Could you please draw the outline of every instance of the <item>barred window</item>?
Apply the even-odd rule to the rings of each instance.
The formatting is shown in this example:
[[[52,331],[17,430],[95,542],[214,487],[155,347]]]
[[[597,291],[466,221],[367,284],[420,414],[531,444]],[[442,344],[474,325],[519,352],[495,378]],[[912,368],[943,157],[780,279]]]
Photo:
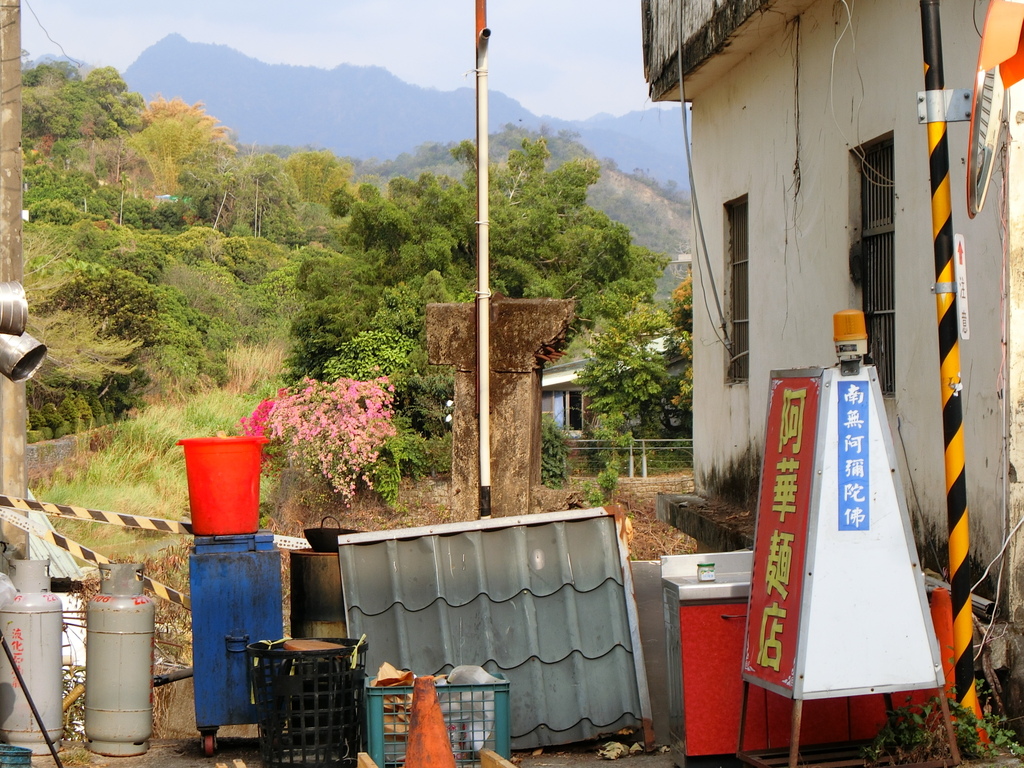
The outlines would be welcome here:
[[[726,204],[728,231],[728,240],[730,275],[730,337],[732,345],[727,375],[728,380],[734,382],[748,381],[749,377],[749,320],[748,247],[749,243],[748,228],[748,206],[747,197]]]
[[[880,387],[883,395],[893,395],[895,390],[896,351],[895,344],[895,233],[894,144],[891,138],[861,148],[861,250],[863,262],[863,305],[869,340],[869,354],[877,369]]]

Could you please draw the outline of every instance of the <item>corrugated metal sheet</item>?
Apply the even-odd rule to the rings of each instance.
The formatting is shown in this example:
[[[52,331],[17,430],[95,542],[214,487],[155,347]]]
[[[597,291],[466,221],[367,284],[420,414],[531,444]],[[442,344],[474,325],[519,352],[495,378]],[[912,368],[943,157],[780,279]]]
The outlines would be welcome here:
[[[49,574],[51,578],[64,578],[79,582],[83,577],[83,572],[74,559],[69,553],[44,540],[30,535],[29,540],[29,560],[50,560]],[[52,523],[45,514],[31,511],[27,513],[30,520],[40,526],[54,529]]]
[[[48,542],[29,534],[29,559],[46,559],[50,561],[49,571],[51,579],[60,578],[69,579],[73,581],[81,581],[84,577],[84,573],[71,554]],[[33,511],[26,512],[30,521],[51,530],[55,529],[48,515]],[[30,489],[25,496],[30,500],[36,500]]]
[[[510,680],[512,746],[517,749],[582,741],[628,727],[643,729],[645,739],[651,740],[649,700],[627,551],[620,543],[621,519],[605,509],[596,509],[344,536],[340,538],[340,559],[349,630],[351,636],[368,635],[367,669],[372,673],[385,661],[420,674],[439,674],[459,664],[477,664]]]

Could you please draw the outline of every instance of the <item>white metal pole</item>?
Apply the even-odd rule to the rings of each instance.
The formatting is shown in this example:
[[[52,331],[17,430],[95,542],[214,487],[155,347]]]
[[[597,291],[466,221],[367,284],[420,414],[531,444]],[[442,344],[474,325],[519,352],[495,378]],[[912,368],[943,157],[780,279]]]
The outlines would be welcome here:
[[[477,387],[479,439],[479,518],[490,518],[491,512],[490,391],[490,357],[489,350],[490,328],[489,253],[489,173],[487,65],[487,50],[490,31],[486,25],[486,0],[476,0],[476,28],[477,60],[476,64],[477,96],[477,234],[478,283],[476,294],[477,324]]]

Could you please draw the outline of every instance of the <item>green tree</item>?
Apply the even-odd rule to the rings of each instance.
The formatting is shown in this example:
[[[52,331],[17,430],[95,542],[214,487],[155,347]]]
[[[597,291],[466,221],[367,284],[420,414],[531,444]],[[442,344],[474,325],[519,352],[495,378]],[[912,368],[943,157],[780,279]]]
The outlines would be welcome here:
[[[71,395],[86,394],[96,401],[101,415],[104,411],[98,400],[113,390],[119,391],[122,382],[136,374],[137,354],[141,341],[108,334],[96,317],[73,305],[61,305],[57,298],[63,297],[69,285],[87,275],[102,278],[108,274],[107,268],[95,263],[76,260],[68,256],[69,244],[52,230],[41,232],[34,228],[26,232],[25,245],[26,268],[24,281],[31,305],[29,332],[47,344],[48,354],[40,371],[27,385],[27,400],[37,428],[48,427],[51,431],[57,426],[54,406]],[[47,403],[51,405],[52,417],[39,416]],[[118,406],[111,402],[107,411],[116,412]]]
[[[324,364],[336,355],[342,344],[368,328],[368,320],[375,313],[380,290],[366,261],[355,256],[325,253],[306,257],[300,264],[295,280],[295,287],[304,301],[291,326],[293,349],[289,361],[291,376],[298,380],[307,377],[318,379],[324,378]]]
[[[569,471],[568,462],[570,451],[566,433],[554,420],[550,414],[543,414],[541,429],[541,481],[543,485],[553,488],[563,488],[568,477]]]
[[[24,144],[31,151],[26,158],[27,164],[33,160],[36,152],[59,159],[67,166],[81,166],[115,184],[120,184],[122,173],[129,170],[134,173],[138,166],[137,159],[128,150],[128,135],[141,125],[144,102],[140,95],[129,91],[119,73],[109,66],[90,71],[83,80],[76,69],[67,62],[47,62],[25,72],[23,76],[22,105]]]
[[[324,377],[329,381],[345,378],[366,381],[383,376],[391,376],[407,367],[409,363],[409,355],[416,349],[416,344],[410,339],[392,330],[367,330],[359,333],[350,340],[341,344],[336,354],[324,364]]]
[[[210,163],[219,155],[234,152],[234,148],[227,141],[227,128],[218,124],[217,119],[207,114],[201,103],[190,105],[178,98],[169,101],[158,97],[148,105],[142,116],[143,129],[133,137],[132,145],[147,162],[154,180],[154,187],[159,193],[173,195],[179,190],[179,178],[186,163]]]
[[[82,85],[87,98],[80,117],[82,135],[88,138],[103,139],[112,139],[125,134],[141,126],[144,101],[140,94],[128,91],[127,85],[114,67],[101,67],[89,72]]]
[[[692,423],[693,388],[692,345],[693,313],[692,275],[688,275],[673,292],[671,316],[673,328],[671,351],[684,363],[684,371],[677,377],[678,389],[672,399],[672,403],[682,414],[687,414]]]
[[[295,182],[284,166],[284,162],[276,155],[262,154],[241,158],[234,171],[234,187],[230,194],[234,197],[234,219],[229,231],[235,235],[249,235],[289,245],[302,245],[302,231],[298,221],[297,210],[300,202],[299,195]]]
[[[112,376],[131,374],[135,369],[133,354],[141,344],[137,341],[98,335],[95,321],[86,315],[64,310],[51,312],[34,312],[31,331],[39,338],[47,340],[47,357],[39,373],[33,380],[35,386],[43,390],[60,391],[69,388],[101,389],[105,381]]]
[[[41,303],[40,310],[45,312],[70,311],[80,312],[92,318],[97,326],[97,335],[105,338],[113,337],[137,343],[141,346],[152,346],[158,342],[161,332],[161,322],[156,291],[153,286],[137,275],[120,269],[112,269],[93,274],[78,273],[71,277],[59,292],[52,293]]]
[[[55,141],[73,136],[79,125],[84,96],[80,87],[81,79],[76,68],[69,62],[55,62],[43,63],[22,74],[22,110],[23,134],[33,145],[41,139],[45,151],[49,150]]]
[[[626,429],[631,429],[636,437],[656,437],[661,435],[661,414],[666,402],[666,387],[669,381],[664,351],[665,338],[671,327],[667,311],[647,303],[637,303],[632,309],[597,333],[590,340],[591,356],[578,378],[589,401],[589,410],[605,418],[612,416],[624,418]]]
[[[588,189],[599,179],[599,165],[591,158],[572,159],[550,171],[546,169],[550,158],[546,140],[523,139],[522,148],[511,152],[505,165],[494,170],[491,200],[491,243],[493,287],[511,297],[549,297],[575,299],[581,327],[591,327],[599,318],[615,316],[609,310],[615,303],[632,302],[635,297],[651,298],[666,261],[664,257],[632,244],[629,230],[586,204]]]
[[[295,182],[300,198],[306,202],[329,206],[333,196],[337,191],[346,189],[352,177],[352,167],[350,163],[343,162],[328,150],[314,152],[301,152],[290,155],[284,163],[285,169]]]

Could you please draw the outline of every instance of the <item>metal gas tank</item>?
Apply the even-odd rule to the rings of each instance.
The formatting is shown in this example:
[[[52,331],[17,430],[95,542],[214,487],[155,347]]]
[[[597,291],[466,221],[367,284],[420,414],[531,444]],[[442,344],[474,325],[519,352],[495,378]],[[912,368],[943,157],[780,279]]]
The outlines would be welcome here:
[[[63,627],[62,601],[50,591],[49,560],[13,560],[10,564],[10,577],[18,591],[14,600],[0,609],[0,627],[10,647],[28,691],[52,742],[59,746],[63,729],[61,640]],[[0,737],[9,744],[29,748],[36,755],[49,755],[49,748],[32,712],[31,706],[5,654],[0,656]]]
[[[98,754],[114,756],[140,755],[148,750],[153,724],[152,691],[153,644],[155,605],[142,591],[142,566],[138,564],[100,564],[101,592],[93,597],[87,608],[85,724],[87,747]]]

